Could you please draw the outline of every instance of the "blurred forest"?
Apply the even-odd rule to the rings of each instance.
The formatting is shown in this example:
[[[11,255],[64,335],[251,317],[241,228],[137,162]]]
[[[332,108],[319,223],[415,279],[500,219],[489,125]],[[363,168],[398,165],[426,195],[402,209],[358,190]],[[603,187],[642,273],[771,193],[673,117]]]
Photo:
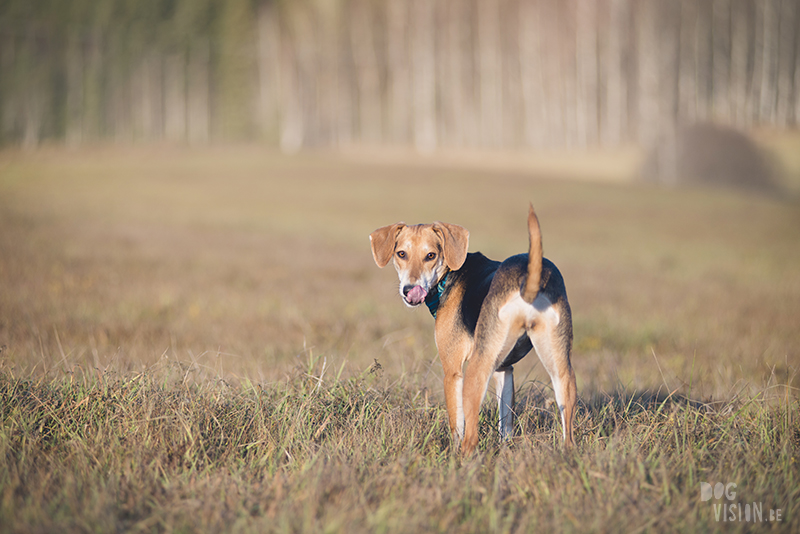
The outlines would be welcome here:
[[[32,147],[49,140],[74,145],[95,141],[200,143],[257,140],[292,151],[303,147],[392,144],[431,150],[438,147],[576,147],[648,144],[676,127],[707,119],[744,129],[756,126],[795,127],[800,119],[800,0],[0,0],[0,144]]]

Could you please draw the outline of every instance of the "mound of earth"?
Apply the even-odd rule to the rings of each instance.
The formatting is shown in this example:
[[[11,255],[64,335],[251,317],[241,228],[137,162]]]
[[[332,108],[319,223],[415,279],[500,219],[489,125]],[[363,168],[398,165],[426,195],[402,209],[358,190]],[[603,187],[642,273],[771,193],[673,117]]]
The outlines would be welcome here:
[[[650,151],[641,169],[641,177],[644,181],[668,185],[727,186],[768,192],[777,190],[775,171],[767,155],[745,134],[732,128],[709,123],[699,123],[680,128],[672,136],[663,136]]]

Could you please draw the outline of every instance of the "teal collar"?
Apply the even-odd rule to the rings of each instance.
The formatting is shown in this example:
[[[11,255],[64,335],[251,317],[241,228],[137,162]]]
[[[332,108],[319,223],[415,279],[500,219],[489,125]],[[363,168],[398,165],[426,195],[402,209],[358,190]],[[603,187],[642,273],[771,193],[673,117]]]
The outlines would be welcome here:
[[[440,302],[440,298],[445,287],[448,276],[450,272],[449,270],[441,279],[437,285],[435,291],[430,293],[425,300],[425,302],[431,314],[435,320],[438,309]]]

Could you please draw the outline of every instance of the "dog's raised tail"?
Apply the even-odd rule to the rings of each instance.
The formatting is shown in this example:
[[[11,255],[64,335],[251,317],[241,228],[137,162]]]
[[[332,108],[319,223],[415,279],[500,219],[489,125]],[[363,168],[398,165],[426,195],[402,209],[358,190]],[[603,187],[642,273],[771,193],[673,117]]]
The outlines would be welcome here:
[[[528,220],[529,238],[529,252],[527,272],[527,276],[521,288],[521,295],[523,300],[529,304],[533,302],[539,292],[542,268],[542,257],[543,259],[541,231],[538,219],[531,203],[529,210]]]

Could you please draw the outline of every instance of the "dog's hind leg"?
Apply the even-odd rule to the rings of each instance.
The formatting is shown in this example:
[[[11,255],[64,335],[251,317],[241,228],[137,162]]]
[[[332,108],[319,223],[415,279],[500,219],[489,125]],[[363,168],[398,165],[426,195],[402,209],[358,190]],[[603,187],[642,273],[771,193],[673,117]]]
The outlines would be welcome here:
[[[562,423],[564,443],[567,448],[574,446],[573,425],[577,400],[577,391],[575,374],[570,362],[570,350],[571,340],[560,335],[556,324],[546,324],[542,323],[529,330],[528,334],[539,358],[551,379]]]
[[[514,408],[514,390],[513,367],[509,366],[495,371],[493,375],[495,387],[495,392],[498,403],[499,425],[499,432],[502,440],[507,440],[513,436]]]

